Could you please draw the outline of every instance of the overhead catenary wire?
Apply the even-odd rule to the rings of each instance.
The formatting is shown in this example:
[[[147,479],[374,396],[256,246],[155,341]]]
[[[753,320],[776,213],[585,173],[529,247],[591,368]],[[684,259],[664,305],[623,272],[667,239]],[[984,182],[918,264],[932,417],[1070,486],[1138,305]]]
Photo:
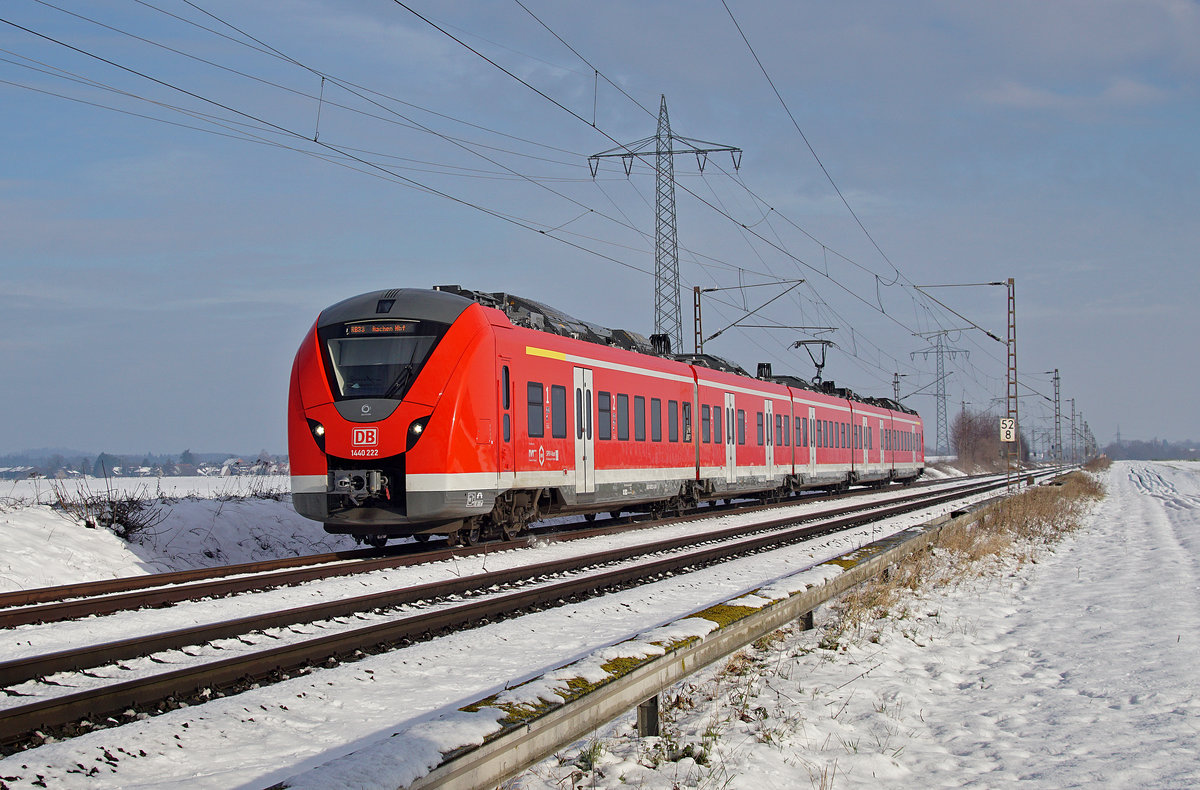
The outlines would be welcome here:
[[[340,160],[346,156],[346,152],[356,152],[363,155],[361,156],[355,155],[348,157],[341,163],[345,165],[351,165],[364,172],[371,172],[373,174],[388,178],[388,180],[395,180],[400,183],[427,191],[431,194],[440,195],[443,197],[449,197],[464,205],[484,211],[495,216],[511,220],[512,215],[483,206],[476,206],[472,201],[457,199],[453,196],[449,195],[442,190],[435,189],[411,180],[405,181],[403,177],[389,172],[390,168],[387,166],[381,166],[379,163],[370,161],[371,157],[379,156],[382,157],[386,155],[371,154],[361,149],[354,149],[347,146],[339,146],[334,145],[324,148],[325,154],[304,150],[298,146],[292,147],[294,150],[298,150],[309,155],[325,157],[333,157]],[[772,238],[761,234],[756,235],[752,234],[753,238],[758,240],[772,248],[783,252],[787,257],[791,257],[807,266],[810,266],[801,260],[800,256],[796,256],[791,253],[786,251],[786,244],[776,229],[772,227],[769,218],[771,211],[759,215],[758,219],[748,221],[745,223],[739,222],[733,215],[729,208],[721,204],[719,197],[714,194],[714,199],[707,201],[702,200],[701,202],[709,204],[715,211],[741,226],[744,224],[750,226],[747,230],[753,230],[755,225],[765,221],[767,227],[763,230],[770,230]],[[582,217],[582,214],[576,214],[566,223],[559,221],[553,221],[546,223],[541,223],[525,218],[517,218],[516,223],[528,229],[534,230],[543,235],[548,235],[565,243],[571,243],[562,239],[556,231],[563,228],[563,224],[569,224],[576,221]],[[835,283],[836,286],[843,289],[852,296],[859,299],[866,305],[870,305],[873,309],[882,314],[887,314],[887,309],[882,304],[876,305],[868,300],[860,298],[853,290],[838,281],[826,271],[823,276],[827,277],[829,281]],[[630,222],[628,217],[624,216],[624,212],[617,212],[622,215],[619,220],[610,216],[604,218],[610,221],[616,220],[620,225],[634,230],[644,237],[648,236],[649,234],[636,227],[636,223]],[[290,130],[280,126],[278,131],[268,128],[261,129],[262,131],[286,136],[293,133]],[[591,67],[597,78],[603,78],[606,84],[612,84],[616,87],[619,87],[605,76],[601,71],[593,66]],[[712,261],[714,265],[720,266],[726,269],[732,269],[737,268],[723,261],[719,261],[710,256],[706,256]],[[633,269],[650,276],[650,273],[638,267],[631,265],[624,261],[614,260],[618,264]],[[612,244],[612,241],[604,241],[594,237],[589,237],[585,235],[580,235],[576,238],[588,238],[592,241],[596,241],[607,244]],[[798,226],[784,215],[776,211],[775,213],[791,225],[799,230]],[[572,245],[577,246],[582,250],[591,254],[597,254],[595,251],[581,245]],[[817,305],[818,310],[833,309],[829,304],[821,308],[822,302],[818,302]],[[592,128],[596,128],[596,122],[593,114],[593,118],[588,123]],[[586,122],[589,120],[584,118],[577,113],[567,110],[580,119]],[[514,176],[533,181],[529,177],[522,173]],[[255,48],[259,51],[270,52],[270,48],[263,45],[265,48]],[[541,24],[546,25],[535,15],[530,12],[530,15]],[[615,204],[610,195],[605,194],[605,199]],[[710,180],[705,179],[706,185],[711,189],[712,186]],[[813,272],[820,274],[816,267],[810,267]],[[778,278],[781,275],[775,274],[764,275]],[[570,47],[565,41],[555,34],[566,46]],[[301,136],[306,140],[311,136],[306,134]],[[625,95],[632,100],[632,98],[629,94],[622,90]],[[318,96],[313,99],[318,102],[322,101]],[[822,245],[822,249],[831,249],[826,245]],[[195,4],[190,3],[188,4],[200,10]],[[560,103],[554,102],[559,106],[568,109]],[[881,373],[884,368],[877,365]],[[694,190],[684,190],[689,191],[695,196]],[[149,7],[154,7],[146,3],[141,3]],[[216,106],[221,106],[221,102],[216,102]],[[469,169],[461,168],[464,173]],[[545,96],[544,92],[538,91],[541,95]],[[297,66],[305,67],[297,62]],[[835,256],[841,254],[834,251]],[[904,327],[904,323],[896,322]],[[766,261],[764,259],[763,263],[765,268]],[[256,121],[263,121],[259,117]],[[194,23],[189,20],[189,25]],[[328,102],[328,97],[323,101]],[[609,255],[608,260],[613,260]],[[911,331],[906,325],[906,330]],[[496,130],[488,130],[492,133]],[[327,106],[333,107],[332,103]],[[231,37],[230,40],[237,40]],[[321,75],[323,79],[326,75]],[[510,75],[518,79],[515,75]],[[308,130],[311,134],[312,129]],[[754,252],[757,256],[758,251]],[[807,286],[811,289],[812,285]],[[579,56],[577,52],[574,53]]]

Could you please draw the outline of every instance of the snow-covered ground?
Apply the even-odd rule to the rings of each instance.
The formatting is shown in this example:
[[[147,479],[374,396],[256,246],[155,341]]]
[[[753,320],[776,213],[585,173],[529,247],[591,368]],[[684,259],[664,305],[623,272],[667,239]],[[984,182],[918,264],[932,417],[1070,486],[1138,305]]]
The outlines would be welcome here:
[[[525,790],[551,790],[581,765],[596,768],[581,776],[588,788],[747,788],[1007,787],[1020,780],[1023,787],[1195,788],[1200,780],[1200,463],[1120,462],[1103,477],[1109,492],[1079,532],[1031,564],[1010,563],[1004,572],[913,599],[904,618],[874,624],[870,636],[829,651],[818,646],[822,632],[798,632],[748,660],[702,674],[676,692],[679,706],[661,739],[637,739],[631,717],[527,773],[516,786]],[[663,752],[689,746],[704,757],[661,762]]]
[[[59,585],[101,579],[255,561],[280,556],[304,555],[354,548],[353,539],[327,534],[320,524],[297,515],[286,500],[290,483],[287,477],[243,476],[239,477],[192,477],[87,479],[58,481],[42,479],[0,482],[0,591]],[[115,499],[134,497],[151,501],[150,526],[127,543],[106,529],[86,529],[68,513],[51,505],[59,501],[75,502],[92,497]]]
[[[1180,787],[1200,785],[1200,699],[1194,656],[1199,655],[1200,464],[1124,464],[1105,475],[1110,493],[1081,531],[1035,563],[915,600],[906,619],[879,625],[877,636],[831,651],[818,647],[819,633],[795,634],[730,671],[709,670],[687,684],[660,740],[632,737],[632,714],[529,772],[514,785],[529,790],[569,787],[574,762],[597,768],[581,775],[586,787],[698,788],[897,787],[913,785],[995,787],[1023,778],[1043,787],[1094,785]],[[0,759],[0,787],[263,787],[379,742],[502,688],[754,585],[750,579],[797,568],[819,551],[809,545],[658,583],[649,591],[633,591],[509,621],[311,674],[236,696]],[[114,576],[176,561],[143,545],[141,558],[108,544],[104,530],[84,530],[41,508],[0,506],[0,539],[6,555],[30,533],[30,558],[8,564],[19,587],[61,582],[87,570]],[[176,541],[195,542],[184,554],[202,556],[214,547],[235,562],[255,549],[226,547],[248,539],[223,523],[232,506],[245,504],[317,541],[326,537],[273,500],[193,500],[208,507]]]

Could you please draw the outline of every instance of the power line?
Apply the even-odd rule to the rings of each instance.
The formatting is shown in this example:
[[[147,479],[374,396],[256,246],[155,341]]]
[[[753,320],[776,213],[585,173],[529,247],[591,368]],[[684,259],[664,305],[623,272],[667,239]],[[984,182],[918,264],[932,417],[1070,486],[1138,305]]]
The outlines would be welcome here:
[[[790,109],[777,88],[773,80],[730,9],[726,0],[722,0],[722,4],[750,52],[792,123],[829,182],[851,215],[875,248],[896,273],[896,279],[892,284],[899,280],[901,275],[899,271],[883,251],[857,215],[830,174],[806,136],[803,132]]]

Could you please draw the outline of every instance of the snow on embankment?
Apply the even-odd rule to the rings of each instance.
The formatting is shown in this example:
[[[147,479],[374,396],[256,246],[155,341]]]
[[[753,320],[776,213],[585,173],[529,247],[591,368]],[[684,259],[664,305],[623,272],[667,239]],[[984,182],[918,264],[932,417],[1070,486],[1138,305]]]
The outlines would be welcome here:
[[[205,567],[352,548],[353,540],[325,533],[321,524],[298,516],[289,503],[287,478],[254,477],[198,478],[115,478],[109,482],[93,480],[61,481],[36,480],[18,481],[0,489],[0,592],[199,567]],[[87,527],[79,504],[144,502],[144,529],[133,532],[127,542],[108,529]]]
[[[890,616],[844,630],[827,614],[817,631],[781,633],[738,655],[724,667],[702,673],[665,696],[663,737],[637,739],[631,716],[525,773],[513,788],[551,790],[573,774],[582,786],[601,788],[725,787],[731,790],[780,790],[798,787],[868,788],[913,786],[1000,787],[1019,781],[1031,788],[1102,787],[1200,787],[1200,517],[1200,464],[1119,463],[1102,476],[1109,493],[1082,522],[1082,528],[1055,546],[1009,556],[988,572],[933,591],[923,589],[891,607]]]

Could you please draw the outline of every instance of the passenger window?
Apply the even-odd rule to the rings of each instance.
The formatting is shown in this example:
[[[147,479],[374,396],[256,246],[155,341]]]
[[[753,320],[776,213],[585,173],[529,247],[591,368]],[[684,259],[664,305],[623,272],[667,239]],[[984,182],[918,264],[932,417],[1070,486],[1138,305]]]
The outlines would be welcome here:
[[[567,438],[567,423],[566,390],[564,386],[558,385],[551,385],[551,406],[552,438]]]
[[[679,439],[678,422],[679,413],[678,402],[671,399],[668,403],[668,437],[670,442],[677,442]]]
[[[617,394],[617,436],[618,440],[625,441],[629,440],[629,403],[627,394]]]
[[[636,441],[645,441],[646,437],[646,427],[645,422],[646,418],[645,407],[645,396],[634,396],[634,437]]]
[[[682,404],[682,416],[683,442],[692,442],[692,417],[691,404],[686,402]]]
[[[530,437],[538,438],[544,436],[544,392],[542,383],[529,382],[527,386],[527,399],[528,433]]]
[[[744,410],[738,408],[737,413],[737,439],[739,445],[745,445],[746,421],[746,415]]]
[[[757,444],[761,446],[764,444],[763,416],[763,412],[756,412],[756,432]]]
[[[705,404],[701,406],[702,422],[702,435],[701,439],[702,443],[710,443],[711,435],[711,411],[710,406]]]
[[[583,395],[582,389],[575,389],[575,396],[577,436],[576,438],[580,439],[584,438]]]
[[[598,419],[597,429],[598,439],[607,440],[611,439],[611,393],[602,391],[597,393]]]
[[[502,391],[502,407],[505,411],[511,408],[510,376],[509,366],[506,365],[502,367],[502,377],[501,381]]]
[[[714,443],[720,444],[724,444],[723,429],[724,421],[723,410],[720,406],[713,406],[713,427],[714,431],[713,438]]]
[[[661,400],[657,398],[651,398],[651,440],[655,442],[662,442],[661,416]]]
[[[803,420],[796,416],[794,423],[795,438],[794,443],[796,447],[801,447],[802,431],[802,426]]]

